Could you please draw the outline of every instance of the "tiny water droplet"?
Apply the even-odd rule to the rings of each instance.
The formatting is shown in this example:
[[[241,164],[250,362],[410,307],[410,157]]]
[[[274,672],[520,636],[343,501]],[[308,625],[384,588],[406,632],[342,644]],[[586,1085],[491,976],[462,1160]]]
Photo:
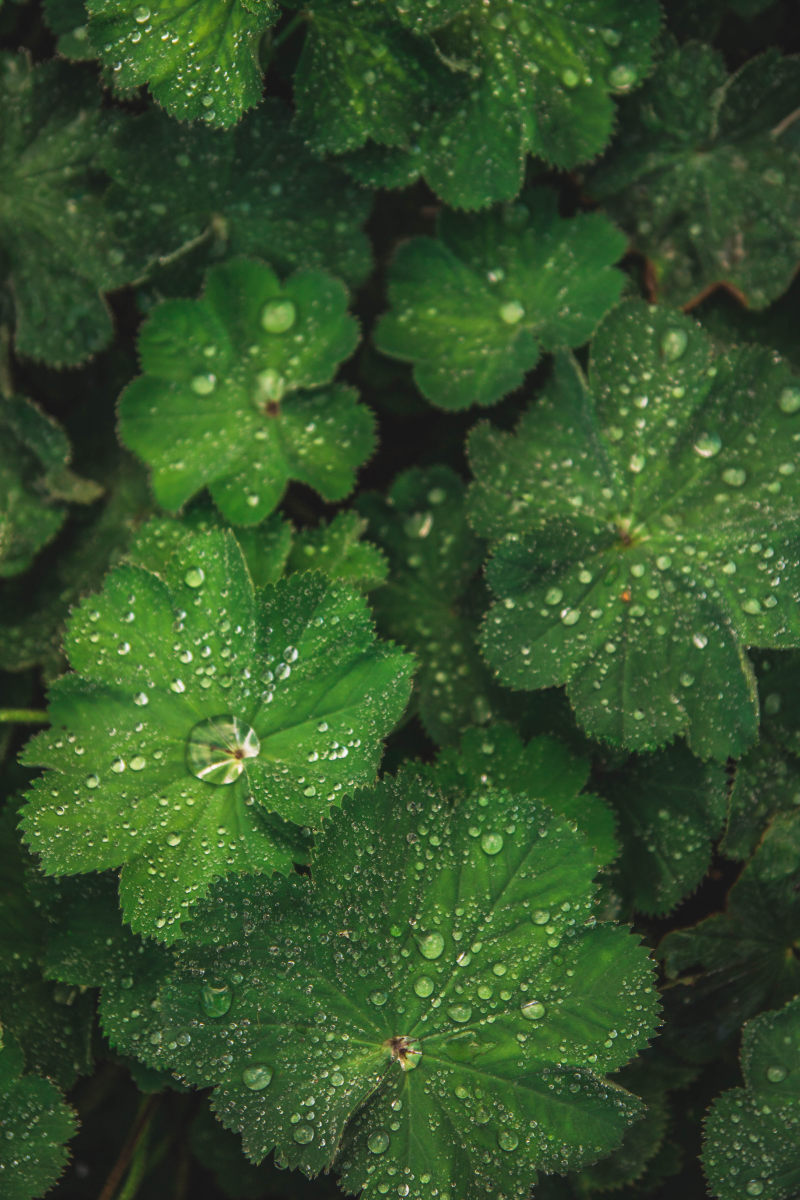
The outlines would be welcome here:
[[[728,486],[737,488],[743,486],[746,481],[747,476],[744,469],[731,467],[726,469],[722,473],[722,479]]]
[[[800,386],[788,386],[781,391],[779,398],[779,407],[785,413],[790,415],[800,411]]]
[[[666,331],[661,337],[660,344],[662,356],[667,361],[674,361],[683,356],[688,344],[688,334],[684,329],[674,328]],[[620,70],[625,68],[615,68]]]
[[[576,71],[571,68],[566,68],[562,73],[561,78],[564,86],[570,89],[576,88],[580,82],[580,77]]]
[[[512,325],[519,323],[525,315],[525,308],[517,301],[509,301],[500,306],[499,314],[505,324]]]
[[[767,1068],[766,1074],[769,1081],[775,1083],[781,1082],[787,1077],[787,1070],[784,1066],[775,1064]]]
[[[210,395],[215,389],[217,380],[215,375],[210,373],[196,375],[191,381],[190,387],[197,395],[204,396]]]
[[[715,456],[720,450],[722,446],[721,438],[716,433],[710,433],[704,432],[699,435],[694,444],[693,450],[702,458],[709,458]]]

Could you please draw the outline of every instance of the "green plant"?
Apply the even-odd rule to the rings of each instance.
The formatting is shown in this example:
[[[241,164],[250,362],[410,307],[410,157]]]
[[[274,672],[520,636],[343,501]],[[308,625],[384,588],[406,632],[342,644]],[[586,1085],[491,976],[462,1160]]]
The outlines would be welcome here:
[[[0,657],[0,1195],[11,1199],[322,1200],[343,1194],[428,1200],[576,1200],[597,1196],[793,1200],[800,1194],[800,357],[797,352],[800,63],[790,0],[399,0],[201,0],[187,7],[176,0],[5,0],[0,19]]]

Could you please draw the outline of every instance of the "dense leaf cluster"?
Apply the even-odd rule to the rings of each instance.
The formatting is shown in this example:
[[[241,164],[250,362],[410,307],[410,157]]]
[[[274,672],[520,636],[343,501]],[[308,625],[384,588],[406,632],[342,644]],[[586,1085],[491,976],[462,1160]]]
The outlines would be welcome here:
[[[2,0],[0,33],[0,1198],[330,1200],[344,1192],[374,1200],[582,1200],[612,1192],[624,1200],[796,1200],[800,1192],[800,563],[800,43],[788,0],[112,0]]]

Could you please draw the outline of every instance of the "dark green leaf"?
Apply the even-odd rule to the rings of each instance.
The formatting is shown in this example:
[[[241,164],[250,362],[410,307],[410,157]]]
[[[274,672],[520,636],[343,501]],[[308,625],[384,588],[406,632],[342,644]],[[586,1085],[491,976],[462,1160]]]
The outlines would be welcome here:
[[[68,1153],[65,1143],[75,1134],[77,1123],[73,1110],[67,1106],[57,1087],[48,1080],[32,1074],[23,1074],[24,1064],[22,1053],[13,1041],[0,1032],[0,1186],[4,1200],[32,1200],[43,1195],[60,1176],[68,1160]]]
[[[526,192],[522,201],[499,212],[476,215],[445,213],[440,217],[437,238],[416,238],[400,245],[389,273],[390,312],[377,324],[376,343],[382,351],[415,364],[414,377],[423,395],[442,408],[452,409],[491,404],[520,385],[539,358],[541,349],[580,345],[619,298],[624,277],[611,266],[625,251],[626,239],[600,214],[581,215],[568,221],[558,217],[555,193],[542,190]]]
[[[485,621],[483,640],[486,656],[503,681],[517,688],[543,688],[564,682],[579,719],[591,735],[635,749],[655,748],[683,732],[697,754],[721,758],[742,752],[755,738],[758,715],[756,690],[746,646],[786,648],[800,643],[800,574],[797,551],[800,514],[800,475],[796,474],[793,445],[800,440],[800,387],[785,364],[752,346],[713,358],[709,339],[694,322],[676,313],[629,301],[606,318],[594,341],[587,379],[570,356],[560,354],[544,398],[525,413],[515,435],[478,425],[469,440],[475,481],[469,506],[476,530],[499,540],[488,567],[488,579],[498,598]]]

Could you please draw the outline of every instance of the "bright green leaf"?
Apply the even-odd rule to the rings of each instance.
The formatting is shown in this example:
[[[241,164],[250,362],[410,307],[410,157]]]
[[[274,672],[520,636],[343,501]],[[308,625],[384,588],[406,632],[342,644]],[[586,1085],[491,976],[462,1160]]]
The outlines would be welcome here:
[[[382,552],[370,542],[362,539],[368,523],[355,512],[349,511],[337,514],[330,523],[299,530],[287,561],[288,571],[320,570],[332,578],[342,580],[357,588],[372,590],[385,582],[388,569],[387,562]]]
[[[296,876],[272,888],[254,877],[220,885],[196,917],[154,1004],[131,1019],[138,1024],[140,1054],[201,1086],[216,1085],[213,1105],[225,1124],[242,1132],[246,1153],[257,1162],[276,1145],[283,1161],[312,1175],[330,1166],[341,1174],[345,1190],[375,1197],[400,1180],[410,1200],[428,1198],[433,1187],[469,1200],[491,1193],[526,1198],[538,1170],[566,1170],[608,1153],[640,1108],[637,1099],[603,1080],[639,1050],[655,1029],[656,998],[648,956],[626,929],[594,922],[594,855],[582,837],[535,799],[482,787],[452,806],[410,774],[360,794],[326,824],[315,848],[311,882]]]
[[[665,915],[698,886],[708,870],[712,855],[712,842],[720,835],[727,813],[727,778],[722,764],[701,762],[683,746],[679,745],[654,755],[637,757],[620,770],[603,775],[598,786],[617,814],[623,850],[615,874],[615,887],[624,900],[638,911],[652,915]]]
[[[763,1200],[794,1200],[800,1190],[800,998],[795,998],[779,1011],[763,1013],[745,1025],[742,1040],[742,1068],[746,1087],[726,1091],[714,1103],[706,1120],[703,1162],[711,1193],[720,1200],[742,1200],[749,1197],[759,1197]]]
[[[543,688],[564,682],[579,719],[591,735],[635,749],[655,748],[682,732],[699,755],[723,758],[743,751],[755,738],[758,714],[756,690],[746,646],[784,648],[800,644],[800,575],[797,552],[800,488],[792,447],[800,440],[800,384],[775,356],[750,346],[713,358],[710,341],[694,322],[674,312],[629,301],[604,321],[594,341],[587,378],[569,355],[557,354],[554,374],[542,400],[525,413],[514,435],[478,424],[469,441],[474,476],[470,508],[476,531],[497,539],[487,576],[498,598],[487,617],[482,638],[486,657],[504,682],[516,688]]]
[[[227,127],[236,124],[245,109],[253,107],[262,97],[262,77],[258,59],[258,39],[277,16],[277,7],[269,0],[246,4],[236,0],[193,0],[188,5],[178,0],[150,0],[150,4],[126,0],[87,0],[90,38],[109,70],[115,89],[125,92],[147,82],[155,99],[173,116],[183,120],[202,120],[212,126]]]
[[[207,484],[221,512],[235,524],[255,525],[277,506],[290,479],[303,481],[330,500],[342,499],[353,487],[355,472],[373,448],[373,420],[351,389],[330,383],[338,366],[356,347],[357,323],[347,312],[347,294],[342,284],[322,271],[298,271],[282,285],[268,265],[238,258],[208,271],[205,295],[199,300],[167,300],[152,313],[141,334],[139,345],[143,372],[123,393],[120,406],[120,430],[123,441],[152,467],[155,496],[167,509],[176,510]]]
[[[416,238],[400,244],[389,274],[390,311],[378,323],[374,340],[381,351],[414,363],[414,378],[425,396],[440,407],[452,409],[491,404],[520,385],[526,373],[535,366],[543,349],[578,345],[587,340],[600,320],[619,298],[624,277],[611,266],[625,251],[626,239],[599,213],[563,220],[558,216],[555,192],[542,190],[525,193],[523,201],[500,212],[475,215],[443,213],[439,221],[437,238]]]
[[[317,574],[305,574],[255,593],[240,550],[231,534],[214,533],[186,537],[158,576],[131,564],[112,572],[101,595],[88,598],[73,615],[68,634],[68,655],[76,673],[62,677],[51,689],[52,730],[37,735],[26,748],[25,761],[51,769],[32,786],[23,822],[26,838],[51,875],[123,867],[119,890],[125,917],[134,928],[168,941],[179,935],[179,922],[214,877],[237,871],[288,871],[298,854],[298,826],[318,826],[323,814],[347,792],[374,779],[383,738],[400,715],[408,696],[411,659],[387,646],[377,645],[363,598]]]
[[[66,1144],[78,1127],[75,1115],[53,1083],[36,1075],[24,1074],[24,1061],[20,1049],[4,1034],[0,1043],[0,1186],[4,1200],[32,1200],[43,1195],[60,1176],[68,1160]]]
[[[631,232],[636,247],[651,260],[660,297],[673,304],[683,304],[715,284],[725,283],[740,293],[749,307],[763,308],[788,288],[800,257],[800,233],[796,217],[800,196],[800,150],[790,137],[800,99],[800,57],[782,58],[775,49],[748,61],[735,75],[727,76],[722,54],[710,47],[691,42],[683,46],[670,45],[657,71],[636,98],[623,106],[615,148],[588,181],[592,194],[605,202],[610,214]]]

